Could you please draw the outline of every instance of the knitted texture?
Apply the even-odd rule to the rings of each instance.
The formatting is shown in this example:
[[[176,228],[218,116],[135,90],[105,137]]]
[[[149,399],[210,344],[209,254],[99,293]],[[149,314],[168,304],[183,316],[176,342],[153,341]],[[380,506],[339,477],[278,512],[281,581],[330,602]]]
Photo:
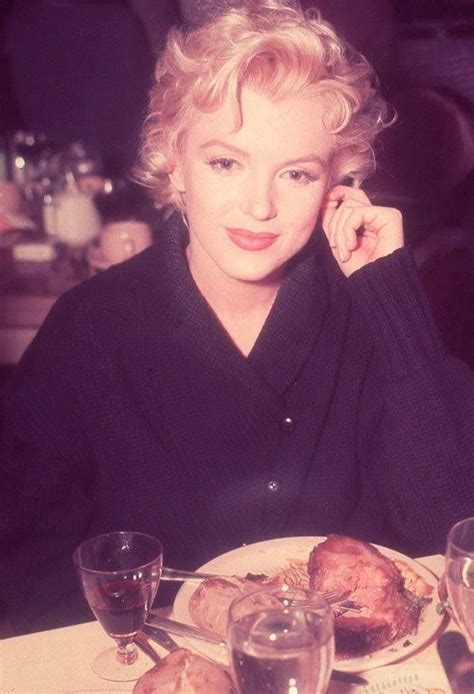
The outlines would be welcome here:
[[[239,352],[195,286],[185,261],[186,228],[173,217],[153,248],[71,290],[59,300],[20,364],[8,403],[1,461],[0,520],[0,593],[19,632],[88,618],[70,559],[75,546],[87,536],[118,529],[140,530],[161,538],[166,565],[192,569],[226,550],[271,537],[346,533],[416,554],[442,550],[450,524],[473,513],[473,375],[463,364],[448,357],[435,332],[408,252],[403,250],[363,268],[346,281],[322,243],[311,244],[294,261],[254,347],[247,359]],[[162,604],[171,598],[164,584],[158,591]]]

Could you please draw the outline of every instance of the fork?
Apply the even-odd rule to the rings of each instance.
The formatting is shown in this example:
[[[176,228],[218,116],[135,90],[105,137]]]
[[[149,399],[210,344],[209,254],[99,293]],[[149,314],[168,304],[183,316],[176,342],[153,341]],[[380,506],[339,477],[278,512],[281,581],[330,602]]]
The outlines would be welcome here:
[[[231,575],[200,572],[195,572],[175,569],[167,567],[162,568],[161,580],[170,581],[192,581],[201,582],[207,579],[231,579],[235,577]],[[322,597],[329,603],[339,603],[347,598],[351,591],[338,591],[334,590],[321,593]],[[355,609],[352,605],[347,608],[350,609]],[[255,585],[258,585],[257,580]]]
[[[361,608],[358,604],[351,600],[344,599],[350,595],[350,591],[341,592],[337,591],[332,591],[330,592],[321,592],[320,594],[327,603],[334,606],[332,609],[334,617],[339,616],[347,612],[360,612]],[[312,603],[311,600],[300,600],[296,599],[289,601],[284,598],[278,598],[282,603],[301,608],[311,607]]]

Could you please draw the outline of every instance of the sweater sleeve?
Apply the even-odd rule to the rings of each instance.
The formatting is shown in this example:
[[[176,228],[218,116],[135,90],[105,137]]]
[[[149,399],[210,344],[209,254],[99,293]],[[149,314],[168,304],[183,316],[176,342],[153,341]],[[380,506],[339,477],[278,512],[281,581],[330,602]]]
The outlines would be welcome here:
[[[435,328],[427,301],[419,284],[414,260],[405,248],[352,274],[348,280],[354,300],[364,314],[373,341],[378,366],[367,389],[365,405],[361,414],[362,426],[373,431],[363,464],[365,474],[383,506],[387,532],[400,547],[411,548],[413,553],[444,551],[447,532],[453,523],[474,513],[474,375],[467,365],[448,355]],[[367,393],[371,394],[379,411],[374,412],[374,402],[367,404]],[[376,426],[364,421],[364,417],[378,422]]]
[[[59,614],[69,614],[72,621],[79,617],[73,606],[74,600],[80,609],[78,580],[74,575],[71,555],[77,540],[86,530],[93,510],[89,491],[92,469],[86,436],[80,421],[77,398],[72,375],[78,364],[79,341],[75,340],[77,313],[66,295],[55,306],[16,370],[3,413],[4,426],[0,454],[0,603],[14,632],[29,631],[33,628],[46,628],[60,622]]]

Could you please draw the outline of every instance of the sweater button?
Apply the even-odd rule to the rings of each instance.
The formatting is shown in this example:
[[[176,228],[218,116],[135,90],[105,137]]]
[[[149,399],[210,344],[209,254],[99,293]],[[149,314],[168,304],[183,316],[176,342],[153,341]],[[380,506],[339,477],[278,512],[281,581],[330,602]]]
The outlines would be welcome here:
[[[281,431],[289,433],[293,432],[295,429],[296,424],[294,419],[289,416],[285,416],[280,419],[279,427],[280,426]]]
[[[275,493],[279,491],[280,485],[276,480],[270,480],[267,484],[266,486],[268,491],[272,493]]]

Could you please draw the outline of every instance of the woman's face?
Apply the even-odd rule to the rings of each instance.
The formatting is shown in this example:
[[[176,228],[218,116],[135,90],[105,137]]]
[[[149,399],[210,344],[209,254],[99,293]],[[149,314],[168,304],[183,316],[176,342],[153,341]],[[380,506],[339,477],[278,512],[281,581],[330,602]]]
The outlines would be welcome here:
[[[275,102],[244,87],[241,100],[242,124],[237,131],[230,103],[213,113],[198,112],[187,132],[177,164],[171,178],[173,185],[184,194],[190,233],[188,256],[191,271],[197,281],[202,278],[213,283],[229,279],[248,282],[281,280],[287,262],[306,244],[313,231],[327,187],[334,139],[323,126],[324,101],[316,98],[294,97]]]

